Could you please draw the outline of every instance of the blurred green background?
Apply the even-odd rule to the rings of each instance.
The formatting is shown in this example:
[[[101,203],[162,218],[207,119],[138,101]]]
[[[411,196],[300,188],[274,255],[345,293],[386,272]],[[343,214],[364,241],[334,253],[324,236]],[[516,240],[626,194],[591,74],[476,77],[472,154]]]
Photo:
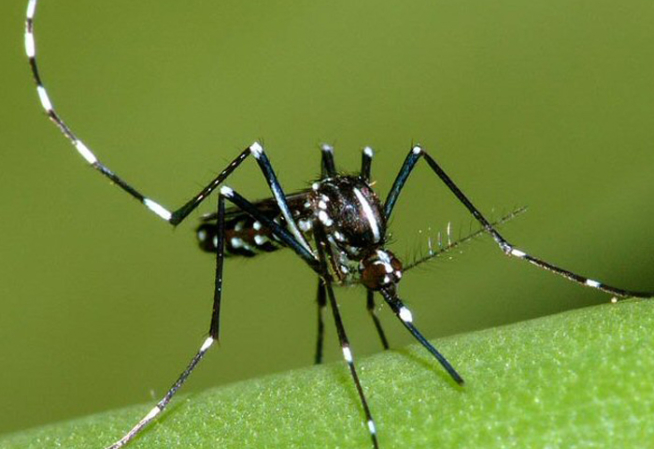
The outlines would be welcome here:
[[[59,112],[106,164],[142,191],[170,208],[181,205],[253,139],[262,139],[285,189],[301,189],[318,174],[320,141],[335,144],[339,168],[357,170],[363,144],[378,150],[372,172],[384,196],[412,142],[424,144],[481,209],[493,216],[519,205],[529,205],[528,213],[504,227],[504,234],[520,247],[570,269],[627,288],[654,289],[653,171],[654,167],[654,9],[650,1],[457,1],[282,1],[92,2],[43,0],[37,14],[37,51],[46,85]],[[0,18],[3,99],[2,103],[0,192],[4,212],[0,225],[0,433],[159,398],[203,340],[210,318],[214,261],[195,247],[193,217],[174,231],[89,168],[41,112],[23,51],[22,21],[26,2],[3,2]],[[230,260],[226,267],[222,343],[196,372],[185,391],[312,364],[315,334],[314,277],[293,254],[280,253],[249,260]],[[441,260],[407,273],[400,288],[425,335],[429,338],[507,323],[606,301],[610,298],[504,257],[486,237],[449,261]],[[472,220],[426,168],[420,165],[400,200],[392,226],[394,252],[408,259],[451,220],[454,230],[467,230]],[[358,357],[380,349],[359,288],[338,291],[349,333]],[[250,162],[229,184],[253,199],[269,195],[255,164]],[[394,347],[412,341],[386,309],[381,313]],[[327,336],[327,360],[340,359],[331,320]]]

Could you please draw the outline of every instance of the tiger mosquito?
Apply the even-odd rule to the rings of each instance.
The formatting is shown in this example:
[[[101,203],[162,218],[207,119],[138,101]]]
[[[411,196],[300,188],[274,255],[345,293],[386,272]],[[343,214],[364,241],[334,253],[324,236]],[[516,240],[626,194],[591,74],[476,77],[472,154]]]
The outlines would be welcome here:
[[[157,216],[173,226],[180,225],[213,191],[218,190],[216,212],[203,216],[196,233],[201,249],[216,254],[216,268],[213,306],[208,334],[189,363],[160,401],[131,429],[107,449],[117,449],[126,445],[163,411],[219,337],[224,258],[229,255],[250,257],[263,252],[271,252],[283,247],[292,249],[317,276],[318,334],[315,358],[316,363],[321,363],[324,326],[324,313],[327,306],[331,309],[343,357],[348,367],[365,416],[365,422],[373,448],[380,448],[376,426],[357,371],[352,350],[342,321],[333,286],[357,284],[363,286],[367,294],[366,306],[385,349],[389,344],[375,313],[374,294],[380,295],[404,327],[432,355],[455,382],[462,385],[464,380],[451,364],[420,332],[413,323],[413,315],[396,292],[404,270],[400,260],[387,248],[388,238],[387,225],[405,184],[417,163],[423,159],[433,172],[480,225],[480,230],[457,241],[451,241],[448,232],[448,243],[408,267],[414,266],[483,233],[489,234],[504,254],[529,263],[579,284],[611,294],[613,299],[630,297],[647,298],[654,296],[654,292],[633,291],[615,287],[572,272],[529,254],[510,243],[498,232],[498,225],[522,211],[517,211],[495,222],[489,221],[422,146],[416,145],[410,149],[384,202],[374,190],[370,179],[373,150],[367,146],[362,153],[361,168],[358,175],[344,175],[336,171],[332,146],[322,145],[321,176],[309,189],[289,195],[285,194],[262,145],[257,141],[247,147],[208,184],[178,209],[170,210],[143,194],[101,162],[90,148],[77,136],[56,111],[41,78],[37,64],[33,24],[38,0],[28,0],[25,27],[25,49],[41,105],[47,116],[60,130],[86,162]],[[249,201],[223,182],[250,156],[254,158],[272,194],[271,198],[256,202]]]

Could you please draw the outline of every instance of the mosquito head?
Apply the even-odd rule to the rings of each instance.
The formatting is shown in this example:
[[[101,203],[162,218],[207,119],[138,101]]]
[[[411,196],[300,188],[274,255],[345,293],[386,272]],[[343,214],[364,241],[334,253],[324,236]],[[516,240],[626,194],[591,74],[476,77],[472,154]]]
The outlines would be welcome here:
[[[402,276],[402,265],[398,258],[390,251],[383,249],[375,249],[362,259],[359,265],[361,283],[370,290],[393,289],[395,285],[399,282]]]

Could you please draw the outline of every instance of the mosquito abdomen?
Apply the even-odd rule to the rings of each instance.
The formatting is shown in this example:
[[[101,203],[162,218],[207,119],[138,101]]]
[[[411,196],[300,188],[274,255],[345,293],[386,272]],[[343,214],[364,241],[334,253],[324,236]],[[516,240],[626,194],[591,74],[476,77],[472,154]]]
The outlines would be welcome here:
[[[230,220],[225,223],[225,240],[224,247],[225,255],[232,256],[236,256],[253,257],[259,254],[274,251],[283,247],[281,243],[275,240],[270,229],[264,226],[259,222],[249,217],[239,217],[239,219]],[[199,245],[202,250],[208,252],[216,252],[216,248],[218,240],[217,235],[217,226],[215,222],[206,222],[197,227],[197,236]]]

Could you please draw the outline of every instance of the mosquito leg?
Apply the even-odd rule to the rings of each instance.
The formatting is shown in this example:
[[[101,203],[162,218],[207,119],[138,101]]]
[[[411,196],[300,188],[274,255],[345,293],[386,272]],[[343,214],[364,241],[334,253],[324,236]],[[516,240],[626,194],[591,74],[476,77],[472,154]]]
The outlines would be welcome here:
[[[323,279],[319,278],[317,290],[318,321],[318,330],[316,347],[315,358],[315,364],[321,364],[323,360],[324,332],[324,312],[327,305],[325,286]]]
[[[373,321],[381,341],[384,350],[389,350],[389,345],[380,321],[377,315],[375,310],[374,293],[372,290],[367,290],[367,309]]]
[[[384,206],[384,214],[388,223],[396,202],[409,176],[420,157],[421,151],[416,152],[415,149],[420,147],[414,147],[407,156],[386,198]]]
[[[472,203],[432,157],[419,146],[414,146],[406,158],[400,171],[397,176],[388,196],[384,207],[386,219],[388,221],[398,197],[407,179],[420,158],[424,158],[429,166],[440,179],[481,225],[493,238],[503,252],[507,255],[524,260],[540,268],[554,273],[576,283],[606,292],[619,297],[632,297],[649,298],[654,296],[654,292],[631,291],[611,286],[561,268],[546,261],[530,255],[508,242]]]
[[[350,373],[358,393],[366,418],[367,426],[375,449],[379,449],[375,423],[373,418],[355,366],[354,359],[340,314],[337,301],[336,301],[328,271],[324,245],[327,240],[322,229],[316,227],[316,245],[318,249],[318,255],[328,299],[333,315],[339,340],[341,347],[344,359],[348,365]]]
[[[373,418],[355,366],[354,359],[350,346],[341,318],[331,284],[327,281],[326,286],[327,294],[333,314],[336,325],[337,332],[343,355],[344,360],[347,362],[351,375],[360,398],[361,403],[366,417],[367,426],[375,449],[379,447],[378,443],[375,423]]]
[[[163,411],[175,394],[181,387],[215,341],[213,337],[209,336],[205,340],[196,354],[186,368],[171,387],[163,398],[126,434],[118,441],[106,449],[118,449],[125,445],[135,437],[154,419]]]
[[[411,333],[438,361],[448,373],[454,381],[461,385],[465,382],[449,362],[417,329],[413,324],[413,318],[410,311],[397,296],[393,291],[382,289],[380,292],[397,317],[402,323]]]
[[[204,188],[179,209],[170,211],[157,202],[147,197],[116,174],[100,161],[86,144],[77,136],[56,111],[41,78],[36,59],[36,47],[34,35],[34,19],[36,11],[37,0],[30,0],[27,8],[25,26],[25,50],[36,85],[36,89],[43,109],[52,122],[56,125],[87,163],[149,209],[158,216],[173,225],[178,225],[250,155],[254,156],[275,198],[289,229],[301,246],[311,253],[311,248],[298,228],[296,223],[291,214],[282,189],[262,146],[257,141],[242,152],[215,178]]]
[[[216,264],[214,290],[214,297],[211,322],[210,327],[210,337],[217,340],[219,337],[221,300],[222,296],[223,276],[224,255],[225,235],[225,201],[223,195],[218,195],[218,206],[216,226]]]
[[[361,167],[361,171],[360,175],[366,182],[370,182],[371,176],[371,165],[374,154],[373,148],[367,146],[363,149],[362,154]]]
[[[117,175],[99,160],[91,150],[71,129],[60,116],[54,107],[41,78],[36,59],[36,48],[34,34],[34,19],[36,11],[37,0],[30,0],[27,9],[25,27],[25,49],[36,86],[37,91],[42,107],[49,118],[61,131],[87,163],[153,212],[161,218],[173,224],[178,224],[184,217],[178,212],[176,216],[159,204],[148,198]],[[247,149],[233,161],[228,168],[209,186],[213,185],[210,190],[206,188],[197,198],[198,202],[205,197],[208,191],[212,190],[250,153]],[[184,211],[189,209],[188,205],[180,209]]]
[[[334,150],[333,146],[326,144],[322,144],[321,147],[322,154],[321,163],[321,178],[333,177],[337,175],[334,159]]]
[[[118,441],[109,447],[109,449],[117,449],[125,445],[134,438],[153,420],[162,412],[176,393],[182,386],[202,359],[207,351],[218,338],[219,332],[219,322],[222,291],[224,251],[225,208],[223,195],[219,195],[218,199],[217,228],[215,285],[213,307],[209,335],[205,340],[200,349],[193,358],[186,368],[171,387],[166,394],[148,414],[144,417],[126,434]]]
[[[222,186],[219,193],[232,203],[248,214],[257,221],[261,222],[263,226],[269,228],[272,232],[274,237],[297,253],[316,273],[320,274],[319,264],[313,253],[305,249],[286,228],[272,220],[263,214],[254,205],[228,186]]]

